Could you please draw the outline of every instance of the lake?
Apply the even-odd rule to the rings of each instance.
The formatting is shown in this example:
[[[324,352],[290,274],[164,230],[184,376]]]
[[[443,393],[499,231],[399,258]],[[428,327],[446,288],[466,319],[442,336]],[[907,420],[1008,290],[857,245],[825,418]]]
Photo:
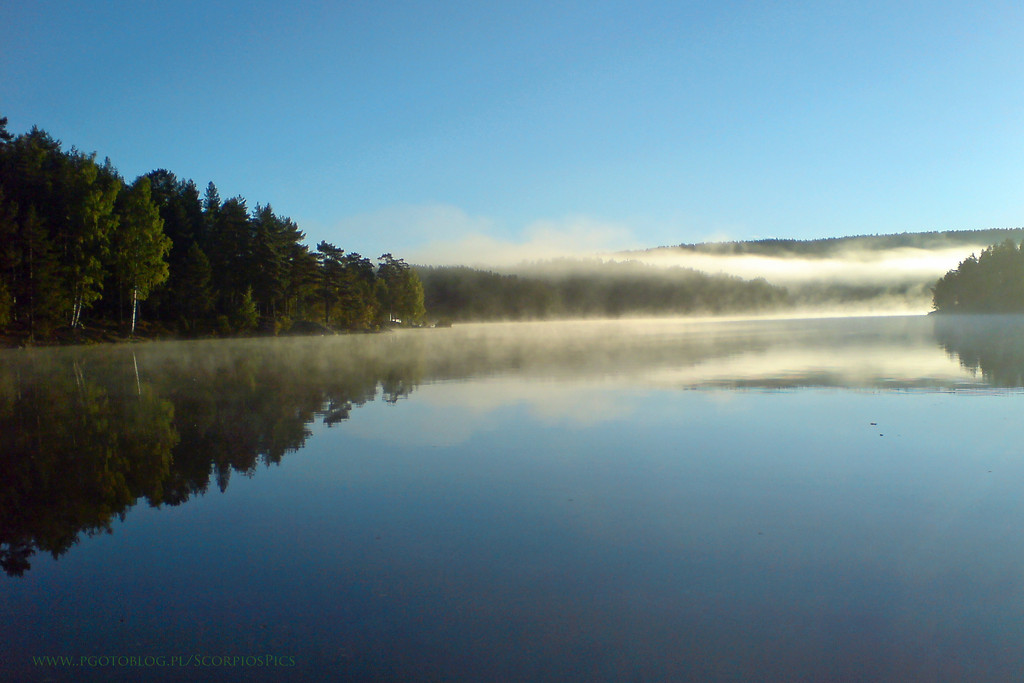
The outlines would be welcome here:
[[[1024,320],[1019,317],[917,317],[800,320],[637,320],[473,325],[339,337],[188,342],[0,351],[0,677],[12,680],[443,680],[447,681],[872,680],[1010,680],[1024,675],[1024,457]]]

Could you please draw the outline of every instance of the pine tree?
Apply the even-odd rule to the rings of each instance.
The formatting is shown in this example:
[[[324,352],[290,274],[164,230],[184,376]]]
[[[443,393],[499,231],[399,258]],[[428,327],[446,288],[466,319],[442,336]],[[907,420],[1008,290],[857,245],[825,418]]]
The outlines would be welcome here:
[[[20,248],[18,237],[17,205],[6,200],[3,188],[0,185],[0,328],[4,328],[12,322],[15,303],[14,289],[16,282],[17,267],[20,260]]]
[[[284,241],[282,220],[275,216],[269,205],[264,207],[257,206],[252,219],[254,226],[251,270],[254,297],[262,314],[270,318],[276,319],[276,305],[283,295],[286,287],[286,247]]]
[[[209,260],[197,243],[193,242],[190,247],[180,277],[177,291],[182,300],[182,312],[186,328],[194,332],[209,313],[212,307],[211,278],[211,269]]]
[[[213,282],[221,311],[230,316],[237,307],[246,291],[251,291],[252,279],[252,255],[253,243],[252,224],[249,218],[244,198],[236,197],[223,202],[216,214],[210,249],[207,254],[210,259],[213,272]]]

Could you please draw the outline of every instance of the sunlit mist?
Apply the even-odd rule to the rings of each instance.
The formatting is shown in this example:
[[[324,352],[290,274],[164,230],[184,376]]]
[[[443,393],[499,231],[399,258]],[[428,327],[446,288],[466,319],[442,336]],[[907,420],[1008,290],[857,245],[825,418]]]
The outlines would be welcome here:
[[[631,252],[610,257],[615,260],[631,260],[664,267],[678,266],[713,273],[723,273],[745,278],[763,277],[773,283],[782,285],[824,281],[851,283],[885,283],[936,279],[957,265],[972,253],[979,253],[987,245],[973,245],[960,247],[939,249],[903,248],[884,250],[852,250],[843,252],[839,255],[819,258],[797,257],[774,257],[746,254],[733,255],[701,253],[678,249],[660,249],[643,252]]]

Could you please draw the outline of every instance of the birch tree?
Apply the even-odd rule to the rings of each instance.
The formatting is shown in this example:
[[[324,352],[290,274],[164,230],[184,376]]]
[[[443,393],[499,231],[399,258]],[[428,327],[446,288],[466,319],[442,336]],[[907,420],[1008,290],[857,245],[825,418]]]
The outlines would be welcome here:
[[[166,258],[171,246],[171,241],[163,232],[163,221],[156,206],[152,203],[150,181],[147,176],[140,176],[134,183],[123,191],[117,203],[118,224],[114,232],[111,248],[114,273],[121,288],[130,295],[131,317],[130,334],[134,336],[138,314],[138,303],[145,300],[154,287],[166,280],[169,273]]]

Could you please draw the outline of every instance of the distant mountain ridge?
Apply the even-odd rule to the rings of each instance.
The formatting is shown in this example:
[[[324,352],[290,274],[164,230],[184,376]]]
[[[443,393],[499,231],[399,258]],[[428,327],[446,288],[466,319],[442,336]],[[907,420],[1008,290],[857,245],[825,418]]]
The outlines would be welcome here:
[[[774,257],[784,257],[799,256],[813,258],[824,258],[837,256],[852,251],[882,251],[901,248],[940,249],[961,246],[992,245],[1009,239],[1019,242],[1024,239],[1024,227],[974,230],[959,230],[838,237],[807,240],[785,239],[771,239],[719,242],[706,242],[657,247],[624,253],[635,254],[678,251],[719,255],[742,255],[747,254]]]
[[[936,281],[959,260],[967,259],[971,251],[983,252],[989,245],[1024,241],[1024,227],[839,237],[807,240],[783,239],[697,243],[621,252],[608,259],[579,260],[565,259],[523,265],[500,272],[453,266],[415,267],[423,285],[425,305],[435,317],[451,321],[484,320],[535,320],[561,318],[616,317],[627,315],[709,315],[746,312],[763,314],[789,310],[871,313],[879,312],[922,313],[928,310]]]

